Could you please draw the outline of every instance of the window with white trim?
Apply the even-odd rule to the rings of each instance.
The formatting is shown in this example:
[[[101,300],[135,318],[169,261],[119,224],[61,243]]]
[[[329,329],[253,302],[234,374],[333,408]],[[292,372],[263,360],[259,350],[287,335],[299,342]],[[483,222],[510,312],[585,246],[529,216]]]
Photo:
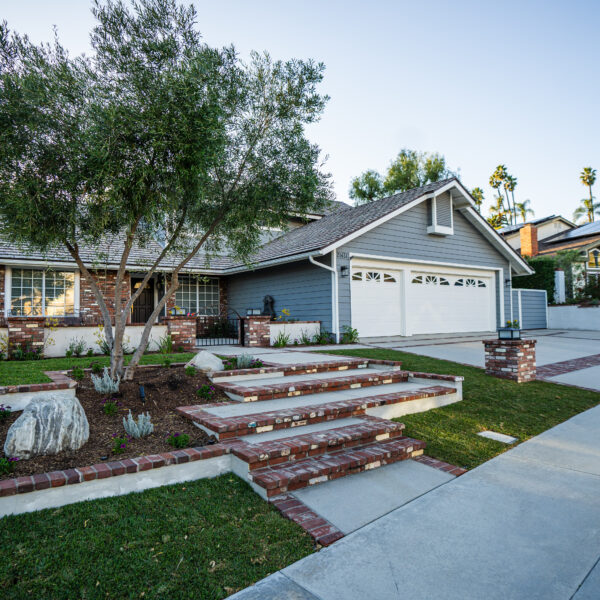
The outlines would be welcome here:
[[[413,278],[412,283],[416,284],[435,285],[445,286],[449,286],[450,284],[447,278],[440,275],[427,274],[425,275],[418,275]]]
[[[75,314],[75,276],[74,272],[62,271],[13,268],[11,276],[11,287],[10,314],[14,316],[48,316],[52,317],[71,316]]]
[[[202,316],[215,316],[219,314],[219,280],[215,278],[192,276],[179,276],[180,284],[175,294],[175,304],[189,312]]]
[[[483,288],[487,287],[486,281],[481,280],[477,280],[473,278],[458,278],[454,284],[455,286],[460,287],[476,287]]]

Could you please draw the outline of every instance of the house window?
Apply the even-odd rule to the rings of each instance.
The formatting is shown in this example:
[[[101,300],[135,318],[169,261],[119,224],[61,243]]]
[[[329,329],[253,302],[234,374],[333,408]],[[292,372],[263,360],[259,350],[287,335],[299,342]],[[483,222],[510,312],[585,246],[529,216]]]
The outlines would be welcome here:
[[[219,280],[215,278],[187,276],[180,276],[180,284],[175,295],[175,302],[179,307],[183,308],[188,312],[195,313],[202,316],[215,316],[219,314]]]
[[[10,314],[14,316],[46,316],[57,317],[74,315],[74,272],[50,271],[27,269],[13,269],[11,279],[11,291]]]

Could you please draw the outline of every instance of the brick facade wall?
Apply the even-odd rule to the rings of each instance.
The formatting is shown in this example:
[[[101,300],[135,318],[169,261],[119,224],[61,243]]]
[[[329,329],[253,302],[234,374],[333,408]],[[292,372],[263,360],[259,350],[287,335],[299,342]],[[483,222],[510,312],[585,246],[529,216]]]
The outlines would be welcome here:
[[[45,317],[8,317],[9,343],[9,353],[20,347],[24,349],[35,351],[39,349],[43,349],[44,343]]]
[[[178,351],[181,346],[186,351],[194,350],[196,341],[196,317],[180,316],[167,316],[165,319],[167,325],[168,331],[172,338],[174,350]]]
[[[80,316],[83,324],[94,326],[103,323],[102,315],[95,297],[88,281],[82,274],[80,280]],[[117,271],[97,271],[92,272],[105,300],[114,323],[115,305],[114,298],[116,278]],[[126,273],[122,286],[121,297],[123,304],[127,301],[130,296],[131,290],[131,279],[129,273]],[[132,316],[128,315],[128,324]]]
[[[484,340],[485,352],[485,364],[486,374],[496,377],[514,380],[520,383],[536,380],[536,357],[535,352],[536,340]]]
[[[270,347],[270,316],[249,316],[244,319],[244,345],[250,347]]]

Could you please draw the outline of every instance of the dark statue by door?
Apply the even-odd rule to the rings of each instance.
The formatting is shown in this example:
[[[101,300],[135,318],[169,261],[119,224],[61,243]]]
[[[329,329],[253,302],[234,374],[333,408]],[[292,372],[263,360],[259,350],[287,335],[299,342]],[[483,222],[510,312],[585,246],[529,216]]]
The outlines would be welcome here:
[[[271,318],[275,318],[276,314],[274,308],[274,303],[275,301],[273,297],[267,294],[263,299],[264,305],[262,315],[266,316],[270,316]]]

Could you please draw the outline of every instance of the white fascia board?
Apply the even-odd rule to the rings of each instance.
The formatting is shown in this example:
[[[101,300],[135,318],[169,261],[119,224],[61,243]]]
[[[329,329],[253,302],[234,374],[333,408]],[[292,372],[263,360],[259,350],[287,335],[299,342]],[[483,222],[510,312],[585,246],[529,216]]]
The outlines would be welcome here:
[[[478,211],[471,207],[466,207],[457,209],[470,220],[489,241],[503,254],[507,257],[509,261],[513,261],[517,264],[510,266],[517,266],[522,269],[519,273],[517,268],[515,271],[520,275],[529,275],[535,272],[523,259],[487,222]]]
[[[456,268],[481,271],[503,271],[502,267],[494,266],[476,265],[464,263],[455,263],[427,260],[423,260],[411,258],[403,258],[379,255],[375,255],[359,253],[350,253],[350,259],[357,259],[390,262],[405,264],[417,264],[426,266],[439,267]]]

